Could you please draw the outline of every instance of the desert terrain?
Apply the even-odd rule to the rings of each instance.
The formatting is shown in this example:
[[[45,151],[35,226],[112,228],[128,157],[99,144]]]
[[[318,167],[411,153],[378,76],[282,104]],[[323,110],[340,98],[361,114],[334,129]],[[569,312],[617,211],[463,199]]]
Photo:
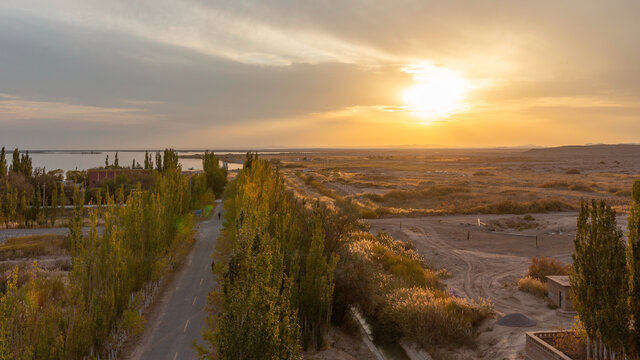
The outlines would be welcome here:
[[[581,200],[604,199],[618,211],[618,226],[625,229],[631,185],[640,172],[639,147],[622,145],[523,150],[442,150],[338,151],[272,156],[272,162],[279,164],[289,186],[301,197],[332,202],[348,200],[358,205],[372,233],[385,232],[397,239],[411,242],[424,257],[427,264],[434,269],[446,269],[451,275],[444,282],[455,295],[471,299],[488,299],[495,305],[496,317],[485,322],[479,329],[477,348],[444,349],[433,357],[440,358],[522,359],[526,331],[571,328],[574,319],[551,308],[546,300],[518,290],[517,282],[526,272],[532,256],[552,257],[566,264],[571,264],[577,214]],[[522,314],[538,323],[533,327],[506,327],[495,323],[504,314]]]

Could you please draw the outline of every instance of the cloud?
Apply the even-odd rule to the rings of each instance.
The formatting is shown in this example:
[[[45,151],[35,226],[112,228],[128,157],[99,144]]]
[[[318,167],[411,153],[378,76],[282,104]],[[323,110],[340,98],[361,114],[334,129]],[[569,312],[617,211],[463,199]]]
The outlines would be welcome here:
[[[226,143],[302,144],[375,143],[430,142],[455,143],[454,130],[462,142],[505,142],[504,129],[516,132],[509,138],[537,144],[549,140],[531,130],[533,120],[560,131],[572,123],[571,117],[584,116],[594,143],[609,120],[619,126],[611,132],[626,140],[640,112],[640,49],[637,45],[639,2],[631,0],[541,1],[530,2],[488,1],[355,0],[314,2],[287,0],[260,1],[214,0],[57,0],[4,0],[0,5],[0,91],[0,120],[20,120],[0,132],[0,143],[22,137],[28,145],[52,141],[50,137],[16,136],[20,131],[38,133],[43,121],[68,127],[70,144],[83,136],[102,134],[108,123],[122,125],[108,132],[124,144],[140,144],[131,134],[144,134],[146,144],[161,148],[166,142],[207,146],[224,130]],[[469,108],[422,131],[406,111],[399,94],[413,83],[410,75],[403,71],[408,65],[424,61],[456,70],[474,85],[465,100]],[[484,135],[463,140],[469,130],[462,127],[483,122],[498,127]],[[270,139],[260,140],[267,132]]]

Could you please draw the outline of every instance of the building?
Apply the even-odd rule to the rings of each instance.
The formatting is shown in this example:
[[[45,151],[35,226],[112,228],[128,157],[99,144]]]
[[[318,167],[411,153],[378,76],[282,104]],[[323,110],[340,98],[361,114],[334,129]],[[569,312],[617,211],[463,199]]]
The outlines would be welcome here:
[[[98,168],[96,169],[91,169],[87,170],[87,174],[88,186],[91,188],[99,185],[101,181],[108,180],[115,181],[119,175],[124,175],[128,178],[137,178],[146,175],[151,171],[143,169],[129,169],[125,168],[117,169],[102,169]]]
[[[548,297],[550,302],[554,305],[558,307],[560,312],[569,313],[575,313],[571,300],[570,296],[571,286],[570,288],[569,277],[566,275],[558,275],[554,276],[547,276],[548,284]]]

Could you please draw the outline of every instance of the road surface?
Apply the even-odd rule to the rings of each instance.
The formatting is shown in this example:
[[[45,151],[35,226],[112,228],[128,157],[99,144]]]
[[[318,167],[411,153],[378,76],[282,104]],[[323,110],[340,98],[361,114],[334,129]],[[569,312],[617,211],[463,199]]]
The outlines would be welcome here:
[[[142,360],[183,360],[196,358],[196,353],[192,345],[193,339],[201,340],[200,332],[204,325],[207,296],[214,286],[213,275],[211,269],[211,257],[221,226],[221,222],[216,214],[222,208],[219,203],[216,210],[210,220],[204,221],[199,223],[196,241],[184,264],[176,275],[166,292],[158,299],[160,307],[153,319],[148,322],[140,344],[129,359]]]

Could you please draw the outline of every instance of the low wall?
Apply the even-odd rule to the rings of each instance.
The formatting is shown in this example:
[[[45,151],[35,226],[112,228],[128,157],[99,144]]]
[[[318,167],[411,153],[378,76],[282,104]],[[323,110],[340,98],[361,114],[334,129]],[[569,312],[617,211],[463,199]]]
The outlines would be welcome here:
[[[571,360],[571,358],[553,347],[544,341],[544,339],[549,339],[557,337],[561,333],[563,333],[567,331],[542,331],[538,332],[527,332],[526,336],[525,353],[528,359],[533,360]]]

